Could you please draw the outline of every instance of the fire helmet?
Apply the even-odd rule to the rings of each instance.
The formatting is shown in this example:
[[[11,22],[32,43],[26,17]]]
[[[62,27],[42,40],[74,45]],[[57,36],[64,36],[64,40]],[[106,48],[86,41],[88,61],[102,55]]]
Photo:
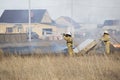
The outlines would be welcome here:
[[[105,30],[104,33],[108,34],[108,32],[109,31]]]
[[[67,33],[65,34],[72,35],[72,33],[70,32],[65,32]]]

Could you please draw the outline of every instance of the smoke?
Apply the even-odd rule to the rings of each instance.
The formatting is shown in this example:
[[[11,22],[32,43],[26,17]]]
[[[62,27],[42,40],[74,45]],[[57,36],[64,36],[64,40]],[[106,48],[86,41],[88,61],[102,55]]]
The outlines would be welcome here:
[[[44,41],[46,40],[40,42],[45,42],[44,43],[40,45],[39,43],[41,43],[37,41],[38,42],[34,42],[28,43],[30,42],[25,43],[21,43],[15,44],[17,43],[10,44],[13,45],[17,45],[13,47],[14,46],[8,46],[6,42],[6,47],[3,47],[1,48],[5,54],[19,54],[21,55],[24,54],[22,55],[27,54],[54,54],[67,53],[65,49],[67,49],[66,44],[60,44],[57,42],[56,41],[52,42],[50,41],[48,45],[45,44],[46,41]],[[3,45],[5,45],[4,43]]]
[[[71,17],[78,22],[85,23],[87,22],[92,23],[102,23],[104,20],[109,19],[120,19],[120,14],[119,16],[120,12],[119,10],[120,8],[120,0],[74,0],[76,1],[72,0],[50,0],[52,1],[48,0],[31,0],[31,8],[34,9],[47,9],[52,18],[55,19],[61,16],[67,16]],[[28,0],[11,0],[8,4],[8,1],[6,0],[1,0],[0,9],[0,10],[3,9],[28,9]],[[59,9],[59,13],[58,11]]]

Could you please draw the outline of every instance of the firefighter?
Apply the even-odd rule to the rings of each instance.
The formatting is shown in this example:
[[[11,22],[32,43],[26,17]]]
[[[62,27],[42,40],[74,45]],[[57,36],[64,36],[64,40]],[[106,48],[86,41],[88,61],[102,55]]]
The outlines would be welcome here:
[[[66,34],[63,34],[63,38],[67,41],[66,42],[68,48],[68,52],[70,56],[73,56],[73,41],[71,32],[67,32]]]
[[[3,50],[1,48],[0,50],[0,61],[2,58],[3,54]]]
[[[106,54],[110,54],[110,36],[108,32],[109,31],[104,31],[104,33],[102,37],[102,41],[104,42],[105,46],[105,52]]]

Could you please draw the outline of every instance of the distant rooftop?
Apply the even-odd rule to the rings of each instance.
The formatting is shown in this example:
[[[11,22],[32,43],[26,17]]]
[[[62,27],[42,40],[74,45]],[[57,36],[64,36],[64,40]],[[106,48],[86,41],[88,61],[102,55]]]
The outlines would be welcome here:
[[[0,19],[0,23],[28,23],[28,19],[29,15],[28,14],[28,10],[5,10],[1,16]],[[45,9],[34,9],[32,10],[31,11],[31,23],[40,23],[44,15],[47,10]]]
[[[68,24],[64,24],[64,22],[60,21],[59,23],[59,21],[61,18],[68,22],[70,24],[77,28],[80,28],[80,25],[75,21],[71,18],[66,16],[63,16],[59,17],[56,21],[57,24],[66,26]]]
[[[104,22],[104,26],[111,26],[120,24],[120,20],[105,20]]]

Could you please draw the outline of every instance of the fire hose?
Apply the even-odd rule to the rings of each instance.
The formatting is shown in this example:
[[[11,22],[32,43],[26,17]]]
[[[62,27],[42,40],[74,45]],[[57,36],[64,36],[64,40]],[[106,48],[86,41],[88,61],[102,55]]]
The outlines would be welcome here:
[[[116,40],[117,39],[112,36],[110,36],[111,38],[119,44],[120,44],[120,42]]]

